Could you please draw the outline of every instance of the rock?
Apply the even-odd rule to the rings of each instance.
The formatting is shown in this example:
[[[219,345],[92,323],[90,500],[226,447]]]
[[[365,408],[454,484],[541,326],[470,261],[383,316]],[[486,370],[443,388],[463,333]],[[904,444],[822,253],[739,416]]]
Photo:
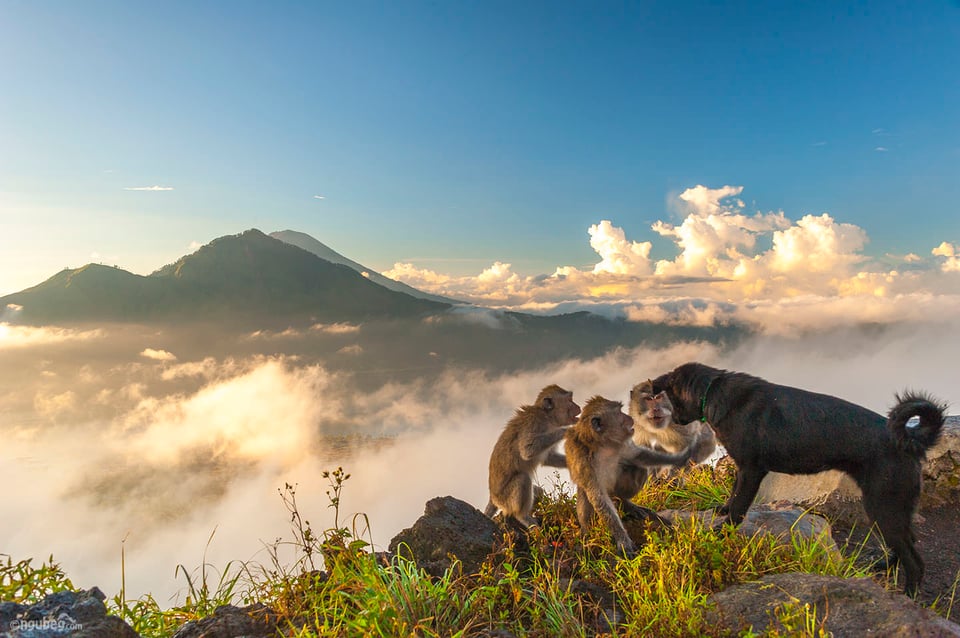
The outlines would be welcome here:
[[[946,505],[960,504],[960,416],[948,417],[938,443],[927,452],[927,458],[922,467],[924,480],[921,492],[920,509],[932,509]]]
[[[789,475],[771,472],[762,483],[755,502],[764,503],[784,500],[796,503],[823,515],[832,521],[847,526],[859,526],[868,525],[869,521],[861,505],[861,492],[852,479],[842,472],[832,470],[812,475]],[[921,493],[920,509],[940,507],[947,504],[960,504],[960,416],[947,417],[939,443],[928,451],[926,460],[922,465],[924,480]]]
[[[708,601],[712,605],[706,616],[707,625],[716,628],[720,634],[728,633],[738,634],[752,628],[754,634],[774,630],[790,635],[809,626],[804,621],[807,613],[816,618],[814,635],[820,629],[837,638],[852,637],[858,638],[867,634],[874,636],[924,638],[960,636],[959,626],[918,605],[903,595],[887,591],[868,578],[852,579],[801,573],[790,573],[767,576],[755,582],[734,586],[711,596]]]
[[[795,503],[818,513],[833,521],[849,526],[870,524],[861,504],[862,495],[860,489],[848,475],[840,471],[831,470],[811,475],[790,475],[772,472],[766,476],[761,484],[755,503],[765,503],[785,501]]]
[[[50,638],[66,636],[81,638],[138,638],[138,634],[120,618],[108,615],[104,604],[105,596],[97,587],[77,592],[67,591],[50,594],[38,603],[29,606],[6,603],[0,605],[0,635],[11,638]]]
[[[738,529],[739,533],[749,536],[762,532],[773,534],[789,542],[790,533],[794,532],[806,537],[813,538],[819,537],[828,546],[836,548],[832,538],[830,524],[823,518],[789,502],[780,501],[775,503],[767,503],[753,506],[748,511]],[[723,519],[712,511],[703,511],[693,512],[682,510],[667,510],[659,513],[674,519],[688,519],[695,516],[705,525],[712,525]]]
[[[212,616],[185,623],[175,634],[173,638],[273,638],[278,635],[279,616],[263,604],[258,603],[241,608],[230,605],[218,607]]]
[[[470,504],[450,496],[433,498],[425,504],[425,513],[411,527],[402,531],[391,540],[387,550],[394,554],[414,559],[418,565],[432,575],[440,576],[452,565],[452,555],[461,561],[463,572],[468,574],[477,572],[485,559],[492,552],[501,532],[499,526]]]

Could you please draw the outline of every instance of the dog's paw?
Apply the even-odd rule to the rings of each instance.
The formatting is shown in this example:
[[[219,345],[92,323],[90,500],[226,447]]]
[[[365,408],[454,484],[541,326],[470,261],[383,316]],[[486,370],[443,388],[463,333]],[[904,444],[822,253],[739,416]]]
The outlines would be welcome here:
[[[710,529],[713,531],[718,532],[722,530],[725,526],[733,524],[732,523],[727,515],[722,515],[716,514],[710,522]]]

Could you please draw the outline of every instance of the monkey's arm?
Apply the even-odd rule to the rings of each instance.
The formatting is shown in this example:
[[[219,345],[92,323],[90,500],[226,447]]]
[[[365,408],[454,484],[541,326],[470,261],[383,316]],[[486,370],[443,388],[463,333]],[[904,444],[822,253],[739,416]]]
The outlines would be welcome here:
[[[555,451],[551,451],[543,462],[543,465],[558,468],[567,468],[566,456]]]
[[[666,465],[681,466],[689,461],[696,445],[696,438],[690,445],[681,452],[674,454],[663,452],[649,448],[638,446],[632,450],[632,454],[626,461],[642,467],[648,467]]]
[[[629,557],[634,553],[635,547],[624,527],[616,508],[610,496],[598,486],[594,480],[589,480],[586,485],[579,486],[583,495],[585,495],[607,530],[611,533],[619,550]]]
[[[519,452],[522,459],[528,461],[555,445],[564,438],[566,428],[555,428],[540,433],[522,432],[519,443]]]

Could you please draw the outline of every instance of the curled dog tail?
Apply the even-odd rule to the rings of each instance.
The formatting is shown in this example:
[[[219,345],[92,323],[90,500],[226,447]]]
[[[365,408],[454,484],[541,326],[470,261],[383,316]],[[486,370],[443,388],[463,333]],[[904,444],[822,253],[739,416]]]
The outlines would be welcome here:
[[[898,447],[902,450],[920,459],[925,457],[926,450],[936,444],[944,422],[947,405],[926,394],[909,391],[895,397],[897,404],[888,412],[888,427]],[[908,421],[914,417],[919,417],[919,425],[907,427]]]

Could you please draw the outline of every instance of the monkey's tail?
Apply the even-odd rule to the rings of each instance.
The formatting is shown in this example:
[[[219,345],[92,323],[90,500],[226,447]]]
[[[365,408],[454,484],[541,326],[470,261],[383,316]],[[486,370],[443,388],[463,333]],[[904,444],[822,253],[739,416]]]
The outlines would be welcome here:
[[[908,391],[895,396],[896,404],[888,414],[888,427],[898,447],[902,450],[920,459],[924,458],[926,451],[938,441],[945,418],[947,404],[939,401],[924,393]],[[907,422],[914,417],[919,417],[919,423],[915,426],[908,427]]]

